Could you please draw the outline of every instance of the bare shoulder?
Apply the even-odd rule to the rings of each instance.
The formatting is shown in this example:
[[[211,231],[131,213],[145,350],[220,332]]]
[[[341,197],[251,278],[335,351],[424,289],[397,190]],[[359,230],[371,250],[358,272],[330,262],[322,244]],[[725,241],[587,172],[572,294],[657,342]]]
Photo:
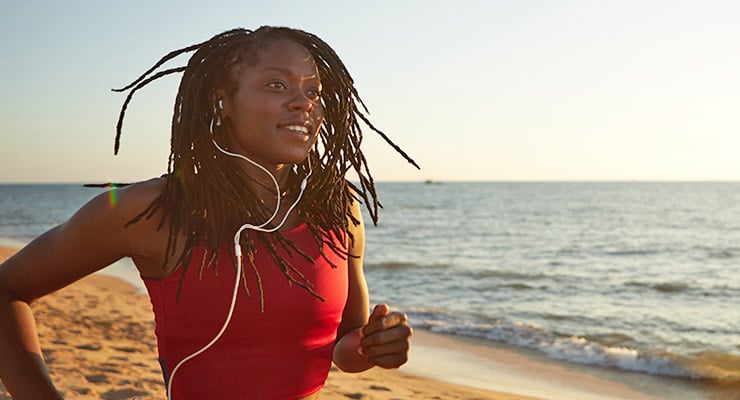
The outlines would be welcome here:
[[[126,225],[131,219],[145,210],[148,205],[163,192],[163,180],[156,179],[117,189],[112,189],[94,197],[74,214],[70,219],[39,236],[0,266],[0,290],[4,287],[19,298],[30,301],[67,285],[114,262],[119,259],[136,253],[145,245],[151,245],[153,228],[145,224],[140,224],[135,228],[129,229]]]
[[[97,195],[77,211],[61,228],[67,234],[72,234],[81,230],[94,234],[102,228],[107,236],[121,240],[127,237],[134,238],[143,232],[139,231],[132,235],[131,229],[125,229],[130,221],[145,211],[164,190],[165,180],[161,178],[156,178],[122,187],[109,189]]]
[[[113,189],[101,195],[107,196],[112,207],[123,207],[125,211],[133,212],[142,211],[158,197],[162,194],[165,188],[166,182],[164,178],[153,178],[148,180],[136,183],[120,188]],[[113,198],[116,200],[109,200]]]
[[[106,207],[110,208],[112,212],[111,221],[116,226],[112,227],[120,236],[119,240],[128,244],[125,256],[136,257],[144,253],[151,253],[151,246],[164,247],[159,245],[162,239],[162,231],[160,227],[161,218],[159,212],[150,213],[150,207],[157,198],[162,195],[165,189],[166,182],[165,178],[155,178],[140,182],[101,194]]]

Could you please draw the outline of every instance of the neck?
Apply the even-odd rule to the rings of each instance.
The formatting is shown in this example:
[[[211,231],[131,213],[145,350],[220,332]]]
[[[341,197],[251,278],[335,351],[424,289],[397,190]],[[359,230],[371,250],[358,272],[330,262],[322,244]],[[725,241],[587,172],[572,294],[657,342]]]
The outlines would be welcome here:
[[[249,179],[247,183],[254,192],[262,199],[266,201],[270,200],[274,200],[277,194],[284,196],[288,186],[291,169],[290,165],[285,164],[280,165],[265,167],[265,170],[253,165],[246,165],[245,170],[248,175]],[[276,182],[280,188],[276,188],[275,183]],[[275,193],[277,189],[280,193]],[[269,173],[264,170],[270,171]],[[274,177],[275,181],[271,178]]]
[[[275,181],[264,171],[258,167],[247,171],[249,179],[249,184],[261,203],[265,206],[267,210],[273,210],[275,214],[270,223],[264,227],[268,229],[277,229],[280,227],[294,227],[301,219],[297,211],[292,212],[304,190],[300,190],[291,191],[291,186],[295,185],[294,179],[291,179],[292,173],[290,165],[280,165],[273,169],[267,169],[275,177]],[[276,194],[275,182],[280,186]]]
[[[265,190],[274,196],[276,188],[279,196],[282,187],[285,186],[290,174],[290,168],[289,164],[263,165],[242,154],[231,152],[221,147],[216,141],[212,139],[213,145],[222,153],[228,156],[235,157],[241,159],[245,162],[242,167],[249,177],[251,182],[247,182],[257,194]],[[280,185],[280,189],[275,187]],[[260,196],[264,201],[264,197]]]

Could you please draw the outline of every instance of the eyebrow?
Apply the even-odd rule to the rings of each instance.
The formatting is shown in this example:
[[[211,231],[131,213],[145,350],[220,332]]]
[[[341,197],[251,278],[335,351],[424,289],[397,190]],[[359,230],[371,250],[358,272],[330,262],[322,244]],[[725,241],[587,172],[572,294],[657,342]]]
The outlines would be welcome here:
[[[286,68],[281,67],[277,66],[270,66],[262,68],[265,71],[273,71],[282,73],[288,75],[294,75],[293,71]],[[317,73],[315,73],[307,77],[300,77],[305,80],[308,79],[315,79],[320,80],[320,79]]]

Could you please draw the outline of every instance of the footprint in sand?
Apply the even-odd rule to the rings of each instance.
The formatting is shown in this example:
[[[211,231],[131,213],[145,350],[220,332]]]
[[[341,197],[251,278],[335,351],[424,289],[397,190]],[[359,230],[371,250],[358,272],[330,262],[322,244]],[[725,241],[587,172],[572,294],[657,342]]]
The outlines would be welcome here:
[[[75,348],[82,350],[97,351],[98,351],[102,349],[102,345],[98,343],[91,343],[87,344],[75,346]]]
[[[139,351],[137,348],[131,347],[113,347],[114,350],[121,352],[129,353],[133,353]]]
[[[118,390],[111,390],[102,394],[100,399],[109,400],[119,400],[130,399],[134,398],[138,396],[150,395],[150,393],[148,392],[131,389],[120,389]]]
[[[98,374],[94,375],[86,375],[85,378],[88,382],[93,383],[101,383],[99,384],[105,383],[109,383],[109,380],[107,375],[101,374]]]
[[[89,388],[77,387],[72,387],[71,390],[81,395],[86,395],[90,393],[90,389]]]
[[[120,369],[108,367],[93,367],[94,370],[104,373],[119,374],[121,374],[122,373]]]

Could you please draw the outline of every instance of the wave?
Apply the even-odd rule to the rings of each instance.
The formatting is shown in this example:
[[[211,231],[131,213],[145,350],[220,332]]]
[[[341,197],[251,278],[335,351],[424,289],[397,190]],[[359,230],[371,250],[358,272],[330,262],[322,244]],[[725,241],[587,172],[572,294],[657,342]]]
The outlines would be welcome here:
[[[704,352],[689,360],[684,361],[691,369],[697,371],[700,376],[710,376],[722,382],[740,382],[740,356],[731,354],[716,352]]]
[[[676,282],[661,282],[653,283],[634,281],[629,281],[624,284],[627,286],[644,288],[648,288],[663,293],[677,293],[690,291],[693,288],[688,284],[680,281]]]
[[[653,255],[658,254],[662,251],[658,250],[644,249],[643,250],[638,249],[634,250],[622,250],[606,251],[604,254],[608,256],[638,256]]]
[[[388,262],[376,263],[368,264],[366,268],[370,268],[387,269],[392,270],[401,269],[412,268],[417,266],[417,264],[409,262],[398,262],[390,261]]]
[[[565,361],[669,377],[718,381],[733,383],[740,383],[740,356],[724,353],[706,353],[690,357],[671,353],[667,351],[643,351],[623,345],[632,342],[632,337],[618,333],[603,335],[605,340],[601,341],[596,335],[590,338],[578,336],[568,336],[560,335],[532,325],[502,320],[488,321],[474,321],[466,320],[442,310],[428,309],[407,310],[414,326],[435,332],[484,339],[539,351],[551,358]]]
[[[443,209],[445,208],[434,205],[413,204],[409,204],[407,205],[402,205],[398,206],[398,209],[406,211],[411,210],[427,210],[431,211]]]
[[[560,280],[565,277],[561,275],[538,273],[530,273],[518,271],[506,270],[469,270],[462,273],[476,279],[492,279],[515,280],[542,280],[546,279],[555,280]]]
[[[718,247],[708,246],[704,244],[693,246],[692,250],[699,253],[703,254],[706,258],[711,259],[723,260],[732,259],[740,256],[740,247],[735,246],[727,247]]]
[[[365,265],[367,269],[374,269],[395,270],[410,269],[414,268],[437,269],[442,269],[449,268],[451,265],[444,263],[440,263],[428,265],[422,265],[415,263],[411,262],[397,261],[384,261],[386,262],[372,263],[368,263]]]
[[[667,294],[684,294],[688,293],[691,296],[697,296],[700,298],[712,297],[717,298],[727,297],[725,298],[736,298],[740,293],[740,287],[731,283],[704,287],[692,285],[681,281],[665,282],[656,282],[626,281],[623,286],[636,288],[653,290],[660,293]]]
[[[504,287],[516,290],[528,290],[535,289],[535,287],[524,283],[510,283],[512,284],[501,285]]]
[[[708,251],[708,257],[711,259],[722,259],[720,260],[731,259],[737,257],[740,253],[740,248],[725,248],[723,249],[715,249]]]

